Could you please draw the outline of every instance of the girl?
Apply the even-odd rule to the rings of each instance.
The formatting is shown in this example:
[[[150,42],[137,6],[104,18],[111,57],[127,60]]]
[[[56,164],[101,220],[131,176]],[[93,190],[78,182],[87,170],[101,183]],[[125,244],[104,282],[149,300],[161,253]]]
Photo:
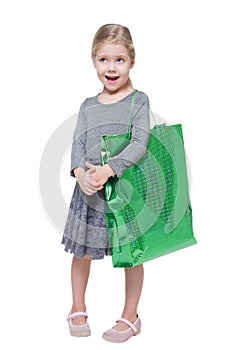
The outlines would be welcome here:
[[[129,77],[129,73],[134,64],[135,58],[135,52],[130,32],[125,26],[109,24],[101,27],[95,35],[92,46],[92,59],[99,79],[103,85],[103,91],[96,96],[86,99],[81,105],[76,129],[74,134],[71,157],[71,175],[76,177],[76,184],[71,202],[62,242],[66,251],[73,253],[71,272],[73,302],[68,318],[70,333],[74,336],[89,336],[91,333],[87,319],[85,295],[90,269],[91,261],[95,259],[101,259],[111,254],[105,223],[103,187],[109,177],[116,175],[120,177],[125,170],[145,154],[150,129],[149,120],[149,103],[148,98],[143,92],[134,90]],[[143,284],[143,265],[125,269],[125,302],[121,317],[117,322],[115,326],[104,333],[103,338],[112,342],[124,342],[134,335],[140,333],[141,323],[137,313],[137,309]],[[132,97],[135,93],[133,112],[132,135],[130,144],[118,155],[110,159],[105,165],[101,166],[100,154],[101,140],[102,135],[127,133]]]

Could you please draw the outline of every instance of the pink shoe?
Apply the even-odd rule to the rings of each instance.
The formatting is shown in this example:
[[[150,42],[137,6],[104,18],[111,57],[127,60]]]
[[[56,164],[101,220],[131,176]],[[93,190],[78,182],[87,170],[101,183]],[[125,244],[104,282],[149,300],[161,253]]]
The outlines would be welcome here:
[[[133,324],[129,321],[123,318],[118,319],[117,322],[121,321],[128,325],[130,328],[124,331],[118,331],[112,328],[104,333],[103,333],[102,337],[106,340],[115,343],[121,343],[126,341],[133,336],[134,336],[138,335],[141,331],[141,322],[139,316],[136,321]]]
[[[84,316],[87,318],[88,316],[86,312],[74,312],[73,314],[69,313],[67,320],[69,324],[69,328],[70,332],[71,335],[77,337],[86,337],[91,335],[91,331],[89,327],[88,321],[86,319],[86,323],[82,325],[73,325],[72,320],[73,319],[80,316]]]

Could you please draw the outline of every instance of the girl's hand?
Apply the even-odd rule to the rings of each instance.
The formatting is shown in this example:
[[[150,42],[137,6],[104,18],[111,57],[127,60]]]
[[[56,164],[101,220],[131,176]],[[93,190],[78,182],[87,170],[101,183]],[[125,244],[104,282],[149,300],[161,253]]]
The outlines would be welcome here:
[[[85,164],[89,169],[88,171],[87,169],[87,173],[90,174],[91,178],[95,180],[96,180],[95,177],[97,169],[101,166],[99,165],[97,166],[90,163],[91,162],[86,161]]]
[[[74,169],[74,174],[83,192],[88,195],[92,195],[98,191],[98,190],[102,189],[102,185],[100,185],[100,182],[95,180],[94,178],[94,174],[96,171],[96,167],[92,167],[87,171],[83,170],[85,169],[81,167]]]
[[[115,174],[111,167],[107,164],[104,165],[99,167],[96,170],[95,178],[98,183],[103,186],[107,181],[109,177],[114,176],[112,175],[116,175]]]

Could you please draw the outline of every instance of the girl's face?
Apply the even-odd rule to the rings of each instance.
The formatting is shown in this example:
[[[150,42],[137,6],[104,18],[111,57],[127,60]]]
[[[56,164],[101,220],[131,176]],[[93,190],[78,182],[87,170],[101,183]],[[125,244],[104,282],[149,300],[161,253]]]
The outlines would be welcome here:
[[[111,93],[119,91],[121,89],[129,87],[129,81],[128,83],[130,69],[133,67],[134,62],[132,62],[128,54],[128,52],[125,46],[121,44],[102,44],[99,48],[96,56],[94,59],[94,64],[97,71],[98,77],[103,84],[105,89],[106,90]]]

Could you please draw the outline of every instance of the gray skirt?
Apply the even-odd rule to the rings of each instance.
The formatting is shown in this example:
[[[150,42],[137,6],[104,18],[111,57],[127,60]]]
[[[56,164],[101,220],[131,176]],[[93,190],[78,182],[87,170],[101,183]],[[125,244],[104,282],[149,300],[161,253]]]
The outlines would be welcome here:
[[[91,196],[86,196],[80,188],[78,183],[76,183],[71,202],[62,240],[62,243],[66,252],[73,253],[75,257],[82,258],[86,255],[91,259],[103,259],[105,255],[111,255],[111,251],[109,245],[108,236],[105,222],[104,207],[104,195],[103,190],[99,191]]]

